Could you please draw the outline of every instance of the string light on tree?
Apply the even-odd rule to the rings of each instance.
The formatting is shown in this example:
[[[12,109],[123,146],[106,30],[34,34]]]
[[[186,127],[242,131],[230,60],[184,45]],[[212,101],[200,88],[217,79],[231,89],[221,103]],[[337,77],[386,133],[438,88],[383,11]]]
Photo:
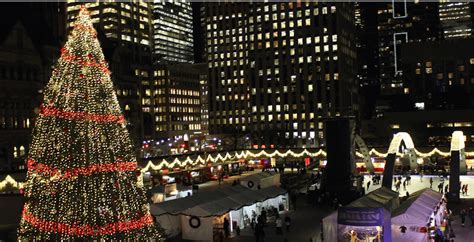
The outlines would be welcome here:
[[[41,107],[34,131],[27,162],[28,170],[27,181],[24,186],[25,202],[19,229],[19,241],[73,241],[77,240],[94,241],[110,240],[117,241],[129,240],[147,241],[161,238],[150,214],[142,184],[137,179],[137,164],[132,145],[121,110],[116,97],[108,68],[89,15],[85,8],[81,8],[78,18],[66,44],[61,51],[61,56],[44,91],[44,101]]]

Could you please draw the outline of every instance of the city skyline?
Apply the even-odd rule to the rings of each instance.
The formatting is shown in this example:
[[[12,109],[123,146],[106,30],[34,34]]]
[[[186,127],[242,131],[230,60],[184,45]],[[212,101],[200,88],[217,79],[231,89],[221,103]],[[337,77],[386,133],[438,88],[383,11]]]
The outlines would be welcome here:
[[[465,220],[474,220],[474,177],[474,4],[467,2],[386,1],[382,2],[290,1],[286,2],[250,1],[81,1],[69,0],[65,2],[28,2],[0,3],[0,199],[0,241],[47,240],[107,240],[259,242],[266,241],[453,241],[468,241],[474,234]]]
[[[143,142],[173,140],[173,145],[179,145],[185,135],[199,143],[213,144],[216,137],[229,147],[272,146],[316,147],[324,145],[325,132],[324,123],[326,118],[349,115],[356,118],[357,131],[371,144],[371,136],[377,136],[373,143],[386,142],[394,131],[416,129],[391,119],[398,113],[423,112],[452,109],[453,117],[460,117],[462,110],[472,108],[472,101],[460,102],[462,95],[470,95],[472,82],[469,53],[451,75],[450,64],[433,75],[446,77],[444,99],[427,97],[432,94],[419,83],[413,84],[418,71],[413,64],[428,68],[429,60],[413,63],[412,58],[424,51],[421,42],[437,46],[445,40],[470,42],[469,23],[471,5],[402,2],[369,4],[295,3],[200,3],[165,5],[161,3],[113,3],[87,3],[107,60],[110,65],[117,95],[137,147]],[[47,30],[61,42],[65,37],[82,3],[69,2],[46,7],[40,4],[25,4],[33,13],[45,12],[44,18],[56,20]],[[29,107],[30,117],[16,117],[12,122],[8,116],[3,116],[5,127],[25,130],[23,141],[5,145],[8,161],[28,152],[28,130],[34,127],[34,104]],[[419,121],[429,135],[415,136],[423,145],[446,140],[455,123],[462,123],[468,142],[474,140],[469,118],[451,118],[437,123],[452,123],[439,132],[429,127],[441,125],[433,122]],[[157,73],[178,67],[193,73],[192,82],[201,84],[179,90],[170,87],[179,85],[180,77],[169,83],[157,77]],[[166,48],[156,43],[163,42],[160,36],[184,44],[176,49],[167,49],[171,56],[167,61],[163,54]],[[30,15],[26,13],[22,16],[11,16],[10,22],[24,24],[20,19]],[[200,93],[200,100],[188,101],[194,97],[177,93]],[[171,18],[170,11],[179,12],[179,18]],[[25,26],[27,34],[31,32],[32,23]],[[438,100],[444,104],[430,104],[428,100]],[[464,34],[448,35],[452,29]],[[13,12],[21,10],[10,3]],[[448,63],[446,58],[439,59],[440,63]],[[13,34],[7,28],[4,35]],[[183,107],[172,107],[172,102]],[[157,54],[157,48],[162,48],[161,54]],[[34,38],[35,46],[40,42]],[[221,18],[229,13],[229,18]]]

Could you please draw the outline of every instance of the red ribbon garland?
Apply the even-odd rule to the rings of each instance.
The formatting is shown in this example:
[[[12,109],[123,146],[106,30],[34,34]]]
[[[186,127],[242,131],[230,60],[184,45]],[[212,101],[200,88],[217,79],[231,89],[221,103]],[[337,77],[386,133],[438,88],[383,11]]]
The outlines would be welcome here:
[[[27,211],[26,206],[23,210],[22,215],[23,219],[29,223],[33,226],[42,231],[51,232],[70,235],[75,236],[89,236],[108,235],[115,234],[121,232],[125,232],[133,230],[142,228],[153,223],[152,215],[148,213],[141,217],[133,220],[127,221],[120,221],[112,223],[102,226],[97,226],[86,224],[81,225],[75,224],[71,225],[69,224],[51,221],[46,221],[36,217],[32,214]]]
[[[65,111],[58,109],[54,107],[41,105],[41,109],[40,114],[43,116],[52,116],[66,119],[71,120],[85,120],[97,122],[116,122],[120,124],[125,123],[125,119],[123,115],[100,114],[96,114],[84,112],[77,112]]]
[[[119,171],[123,172],[128,171],[135,171],[137,168],[137,162],[121,162],[101,164],[97,164],[84,167],[75,168],[64,170],[62,171],[56,168],[49,166],[45,164],[35,162],[33,159],[28,159],[27,166],[29,171],[34,171],[37,173],[43,174],[51,177],[59,175],[59,179],[66,179],[80,175],[88,176],[95,173],[110,172],[114,172]]]
[[[91,58],[86,59],[82,57],[71,54],[66,48],[62,48],[61,51],[61,57],[63,60],[70,61],[74,61],[81,65],[86,66],[92,67],[96,67],[102,71],[107,74],[111,74],[108,68],[107,62],[104,60],[99,63],[98,63]]]

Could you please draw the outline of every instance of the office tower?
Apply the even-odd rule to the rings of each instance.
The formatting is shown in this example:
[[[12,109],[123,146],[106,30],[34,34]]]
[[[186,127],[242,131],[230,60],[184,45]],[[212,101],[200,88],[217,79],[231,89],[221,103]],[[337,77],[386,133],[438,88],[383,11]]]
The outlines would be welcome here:
[[[412,42],[420,42],[433,41],[439,39],[439,27],[438,6],[437,4],[417,2],[418,3],[407,3],[407,1],[393,2],[381,3],[382,6],[378,9],[377,15],[378,29],[378,49],[379,54],[378,58],[380,74],[379,73],[381,92],[384,95],[403,94],[406,90],[403,85],[403,74],[402,65],[400,57],[401,46],[405,43]]]
[[[154,50],[155,58],[158,63],[180,62],[189,63],[193,63],[194,58],[193,47],[193,15],[191,5],[191,3],[186,1],[161,1],[155,0],[153,3],[153,30]]]
[[[406,86],[409,90],[409,95],[413,100],[416,109],[423,110],[469,109],[474,108],[474,96],[472,92],[474,85],[474,40],[467,38],[465,39],[449,39],[441,41],[426,43],[414,43],[406,44],[402,51],[402,56],[404,61],[404,65]]]
[[[376,101],[379,92],[378,49],[377,43],[378,39],[377,32],[377,9],[380,5],[379,3],[355,2],[355,9],[356,36],[357,40],[356,44],[357,52],[357,78],[359,86],[360,108],[361,118],[370,118],[372,115]]]
[[[152,125],[145,125],[148,127],[154,127],[152,134],[149,138],[156,139],[163,139],[170,138],[174,140],[182,139],[186,135],[190,138],[202,135],[201,128],[201,86],[200,81],[201,77],[204,73],[192,64],[168,64],[164,65],[158,65],[155,70],[153,76],[154,84],[146,87],[142,101],[144,112],[144,119],[149,121]]]
[[[201,117],[201,130],[203,135],[208,135],[209,133],[209,104],[208,89],[209,91],[208,84],[208,70],[207,63],[201,63],[199,64],[195,64],[195,69],[196,67],[199,71],[199,79],[201,91],[200,89]]]
[[[470,37],[472,34],[472,23],[473,19],[472,17],[471,8],[472,4],[469,2],[459,2],[443,1],[439,3],[439,16],[443,34],[444,39],[455,38],[459,38]]]
[[[251,133],[253,144],[283,146],[317,146],[324,137],[322,118],[357,114],[355,68],[354,4],[300,2],[296,3],[204,3],[206,47],[209,70],[209,125],[211,134],[225,134],[239,137]]]
[[[128,123],[128,127],[132,137],[136,144],[146,136],[145,129],[143,122],[143,113],[140,100],[143,92],[142,84],[150,83],[153,71],[152,60],[152,24],[151,26],[152,13],[151,3],[142,1],[134,2],[90,2],[86,3],[78,1],[70,1],[66,3],[67,19],[67,29],[70,30],[82,4],[88,8],[95,28],[98,30],[98,37],[101,43],[107,61],[112,72],[112,79],[114,83],[119,101]]]

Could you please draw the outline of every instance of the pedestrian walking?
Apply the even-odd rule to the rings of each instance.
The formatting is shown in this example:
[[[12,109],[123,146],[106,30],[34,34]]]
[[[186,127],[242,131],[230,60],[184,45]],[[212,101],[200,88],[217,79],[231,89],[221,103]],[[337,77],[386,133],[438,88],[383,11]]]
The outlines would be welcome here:
[[[276,234],[280,235],[281,233],[282,235],[282,220],[279,215],[276,219],[275,223],[276,225]]]
[[[429,181],[430,183],[430,189],[432,189],[433,182],[433,178],[431,176]]]
[[[285,223],[287,231],[288,233],[290,230],[291,222],[291,218],[287,215],[285,218]]]
[[[263,225],[261,223],[257,223],[256,227],[255,228],[255,233],[254,233],[256,240],[256,242],[263,242],[264,240],[264,234]]]
[[[465,220],[467,212],[466,211],[463,207],[460,212],[461,222],[463,228],[465,225]]]
[[[265,226],[267,221],[267,213],[266,209],[262,209],[264,210],[261,212],[262,221],[262,225]]]
[[[223,228],[224,228],[225,237],[228,238],[229,238],[230,232],[229,228],[230,224],[228,219],[226,218],[224,218]]]
[[[470,208],[469,211],[469,217],[471,221],[471,226],[474,226],[474,210],[471,206]]]

